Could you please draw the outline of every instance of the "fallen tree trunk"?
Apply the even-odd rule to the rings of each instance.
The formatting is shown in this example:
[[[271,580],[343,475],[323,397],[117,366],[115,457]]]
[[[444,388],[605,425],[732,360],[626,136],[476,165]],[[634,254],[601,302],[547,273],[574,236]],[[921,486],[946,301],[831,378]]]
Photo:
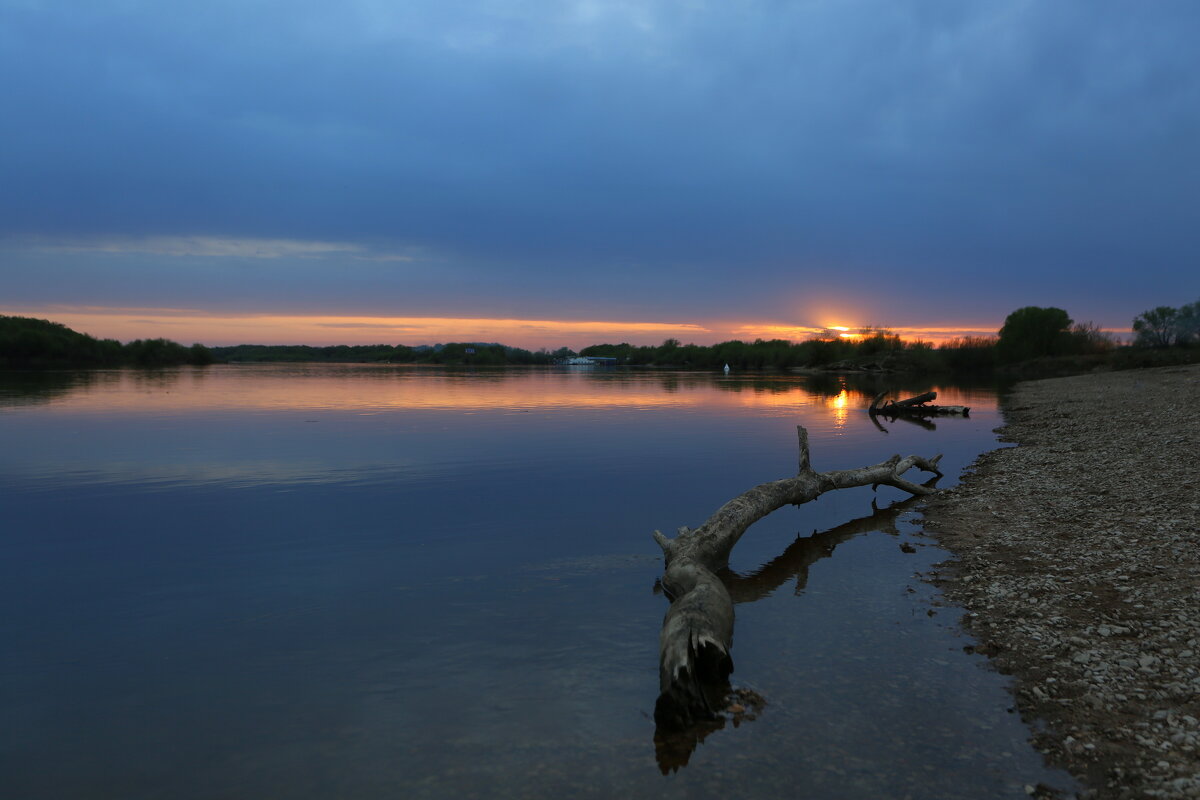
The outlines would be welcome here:
[[[724,707],[723,702],[729,689],[728,678],[733,669],[730,653],[734,620],[732,598],[717,573],[727,567],[731,550],[751,524],[784,505],[801,505],[828,491],[861,486],[889,485],[918,496],[934,491],[901,477],[913,466],[940,476],[937,464],[941,457],[895,456],[882,463],[856,469],[816,473],[811,467],[806,429],[798,425],[800,456],[797,476],[758,485],[722,505],[699,529],[680,528],[674,540],[655,530],[654,537],[664,551],[665,567],[661,585],[672,602],[663,620],[660,638],[660,692],[655,711],[656,722],[663,728],[683,728],[697,721],[713,719]]]
[[[951,406],[925,405],[930,401],[936,399],[937,393],[933,391],[899,401],[890,401],[880,405],[887,392],[878,393],[872,401],[868,410],[871,416],[880,415],[895,417],[900,416],[923,416],[956,415],[969,416],[970,407],[957,405]]]
[[[937,391],[931,391],[903,400],[895,401],[894,405],[900,407],[905,407],[916,406],[937,399]]]
[[[894,502],[881,510],[873,499],[871,515],[852,520],[822,532],[814,531],[809,536],[799,536],[778,556],[751,573],[739,574],[732,571],[721,572],[721,576],[735,606],[756,601],[771,594],[788,582],[794,582],[796,595],[802,593],[807,584],[810,567],[820,560],[831,556],[838,545],[862,534],[876,532],[899,538],[898,520],[903,512],[911,508],[917,498],[912,496]],[[709,721],[700,722],[684,728],[657,726],[654,739],[657,764],[664,775],[685,767],[696,749],[711,733],[723,729],[730,721],[736,728],[741,722],[754,721],[767,705],[766,699],[746,686],[730,692],[724,713]],[[924,484],[930,487],[939,479],[935,476]]]

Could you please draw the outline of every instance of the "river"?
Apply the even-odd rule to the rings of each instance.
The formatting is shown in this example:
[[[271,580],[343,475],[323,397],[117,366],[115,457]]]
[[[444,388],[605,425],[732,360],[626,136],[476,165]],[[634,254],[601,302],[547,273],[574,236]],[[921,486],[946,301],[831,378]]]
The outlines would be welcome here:
[[[1046,769],[998,676],[956,628],[958,616],[921,577],[947,556],[921,533],[919,512],[894,488],[843,490],[771,515],[751,529],[733,552],[731,586],[737,604],[733,682],[767,699],[761,715],[682,746],[654,741],[658,631],[667,602],[655,588],[663,563],[650,531],[699,524],[724,501],[755,484],[795,473],[797,424],[808,427],[815,470],[867,466],[896,453],[943,454],[948,487],[981,451],[993,448],[999,420],[996,391],[874,377],[729,375],[584,368],[457,370],[403,365],[232,365],[153,371],[0,373],[0,624],[3,725],[0,783],[13,798],[363,798],[626,797],[959,798],[1025,797],[1025,785],[1070,786],[1064,774]],[[971,417],[875,426],[863,409],[877,389],[912,395],[932,388],[943,402],[972,406]]]

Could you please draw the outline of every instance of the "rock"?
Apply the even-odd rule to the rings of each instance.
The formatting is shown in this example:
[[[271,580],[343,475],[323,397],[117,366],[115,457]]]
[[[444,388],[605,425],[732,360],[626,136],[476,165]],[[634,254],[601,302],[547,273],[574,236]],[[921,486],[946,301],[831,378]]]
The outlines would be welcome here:
[[[1200,515],[1195,480],[1195,455],[1200,449],[1200,404],[1180,402],[1200,390],[1200,364],[1180,367],[1099,374],[1021,384],[1006,398],[1004,438],[1020,445],[983,455],[959,487],[926,500],[929,529],[957,557],[955,582],[939,584],[948,599],[964,607],[963,625],[982,643],[975,651],[1002,660],[1001,668],[1013,675],[1021,712],[1043,716],[1039,745],[1086,784],[1079,797],[1200,799],[1200,564],[1195,521]],[[1104,413],[1062,413],[1067,407],[1104,409]]]

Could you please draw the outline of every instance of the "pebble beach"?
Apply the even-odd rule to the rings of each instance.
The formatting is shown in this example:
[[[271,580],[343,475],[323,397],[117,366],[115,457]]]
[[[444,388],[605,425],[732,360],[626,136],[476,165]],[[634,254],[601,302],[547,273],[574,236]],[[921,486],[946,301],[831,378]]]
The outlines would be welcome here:
[[[1034,743],[1050,763],[1070,770],[1084,785],[1079,798],[1200,798],[1200,466],[1200,364],[1182,367],[1100,373],[1021,383],[1003,400],[1006,423],[1000,434],[1007,445],[981,457],[959,487],[927,500],[926,529],[956,556],[931,576],[949,601],[966,609],[962,624],[997,669],[1012,676],[1017,709],[1035,727]]]

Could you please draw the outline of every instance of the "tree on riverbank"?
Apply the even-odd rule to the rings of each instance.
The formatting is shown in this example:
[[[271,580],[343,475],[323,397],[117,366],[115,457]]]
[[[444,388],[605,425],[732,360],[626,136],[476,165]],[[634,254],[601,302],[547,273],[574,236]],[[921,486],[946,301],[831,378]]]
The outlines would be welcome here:
[[[1066,350],[1067,334],[1072,322],[1066,311],[1061,308],[1028,306],[1019,309],[1009,314],[1000,330],[996,347],[998,359],[1002,362],[1010,363],[1048,356],[1064,355]]]
[[[1148,347],[1167,347],[1200,343],[1200,301],[1177,308],[1160,306],[1142,313],[1134,319],[1132,328],[1136,335],[1135,344]]]
[[[137,340],[126,345],[111,339],[100,340],[51,321],[25,317],[0,315],[0,367],[25,369],[76,367],[100,367],[130,364],[141,366],[167,366],[185,364],[207,364],[213,361],[212,353],[200,343],[187,347],[166,339]]]

